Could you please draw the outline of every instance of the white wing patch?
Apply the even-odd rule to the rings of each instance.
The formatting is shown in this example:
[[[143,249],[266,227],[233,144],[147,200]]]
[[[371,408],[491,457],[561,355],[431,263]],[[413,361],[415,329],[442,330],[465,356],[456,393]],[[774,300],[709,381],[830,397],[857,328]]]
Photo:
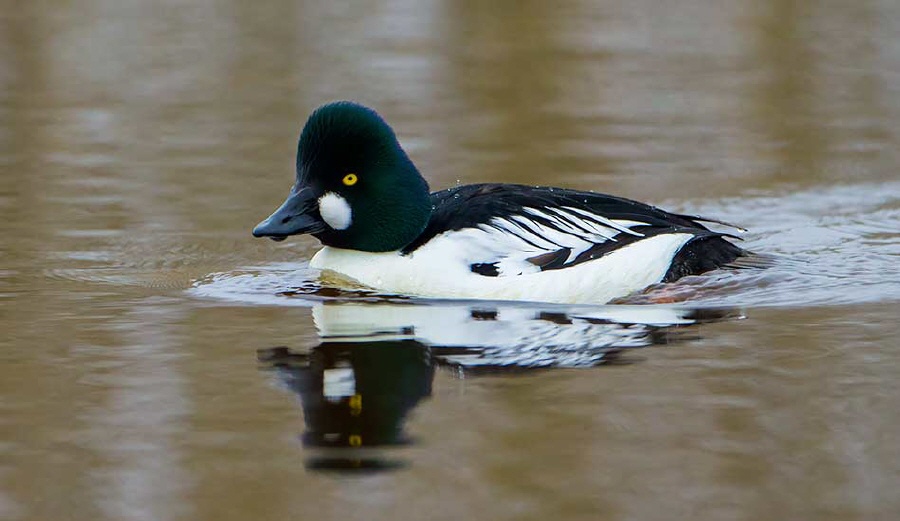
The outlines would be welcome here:
[[[630,220],[613,220],[574,207],[546,208],[525,207],[522,214],[506,217],[496,217],[478,227],[443,233],[439,243],[445,243],[449,254],[470,265],[492,265],[500,277],[540,272],[542,268],[534,259],[543,255],[548,255],[555,259],[562,259],[562,265],[574,262],[582,253],[599,244],[618,241],[616,237],[623,234],[639,237],[644,235],[630,228],[648,224]]]

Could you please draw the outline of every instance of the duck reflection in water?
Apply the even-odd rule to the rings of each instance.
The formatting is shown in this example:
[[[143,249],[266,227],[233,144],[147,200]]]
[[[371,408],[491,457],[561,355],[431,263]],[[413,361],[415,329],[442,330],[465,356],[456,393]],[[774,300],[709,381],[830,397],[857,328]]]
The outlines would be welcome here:
[[[422,398],[430,396],[434,370],[428,346],[414,340],[401,339],[376,342],[326,341],[317,346],[308,354],[296,354],[283,347],[259,351],[260,361],[276,369],[283,383],[301,398],[306,431],[301,438],[304,446],[315,449],[316,456],[307,461],[308,468],[358,469],[381,470],[401,467],[401,462],[385,458],[380,452],[365,449],[406,445],[411,442],[402,429],[406,415]]]
[[[312,308],[321,343],[308,352],[294,352],[286,347],[259,350],[259,359],[265,367],[274,369],[285,386],[300,396],[306,430],[301,438],[311,455],[305,463],[312,470],[353,471],[375,471],[401,468],[406,464],[383,449],[409,445],[411,441],[403,426],[410,411],[423,399],[431,395],[435,367],[450,368],[457,377],[488,372],[526,371],[556,367],[590,367],[617,360],[624,349],[671,343],[688,337],[684,328],[698,323],[741,317],[735,310],[695,310],[646,306],[614,306],[580,309],[576,308],[507,306],[324,302]]]

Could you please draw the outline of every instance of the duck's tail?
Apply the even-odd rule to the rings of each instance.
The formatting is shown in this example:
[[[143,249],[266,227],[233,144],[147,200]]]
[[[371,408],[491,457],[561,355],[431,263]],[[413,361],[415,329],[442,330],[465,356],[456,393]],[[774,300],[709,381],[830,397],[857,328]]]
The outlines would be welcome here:
[[[700,274],[720,268],[743,269],[760,269],[769,267],[774,263],[774,259],[768,256],[757,254],[740,248],[719,235],[701,235],[686,244],[674,257],[670,267],[663,279],[663,282],[671,282],[685,276]]]

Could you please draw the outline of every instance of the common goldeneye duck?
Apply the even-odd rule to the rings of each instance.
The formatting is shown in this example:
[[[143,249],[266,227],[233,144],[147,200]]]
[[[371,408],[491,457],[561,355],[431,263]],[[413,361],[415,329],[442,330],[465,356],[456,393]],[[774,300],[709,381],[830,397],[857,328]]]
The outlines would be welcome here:
[[[747,253],[724,238],[732,236],[709,230],[699,222],[719,222],[692,216],[674,214],[640,202],[603,194],[557,188],[502,184],[465,185],[430,193],[428,185],[400,145],[391,127],[373,110],[352,102],[341,101],[324,105],[313,112],[303,128],[298,144],[296,181],[286,201],[252,231],[254,236],[282,240],[291,235],[312,233],[324,246],[310,261],[310,266],[343,280],[387,293],[444,298],[519,300],[567,303],[602,303],[637,292],[653,284],[709,271],[729,263]]]

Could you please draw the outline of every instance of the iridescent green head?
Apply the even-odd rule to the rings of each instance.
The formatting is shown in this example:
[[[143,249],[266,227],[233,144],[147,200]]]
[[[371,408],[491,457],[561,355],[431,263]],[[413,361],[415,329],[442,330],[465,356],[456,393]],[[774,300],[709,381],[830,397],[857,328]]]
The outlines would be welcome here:
[[[296,182],[283,205],[253,230],[255,236],[282,240],[290,235],[310,233],[327,246],[375,252],[398,250],[416,238],[426,226],[432,209],[427,184],[400,145],[392,129],[374,110],[352,102],[342,101],[324,105],[313,112],[305,124],[298,143]]]

